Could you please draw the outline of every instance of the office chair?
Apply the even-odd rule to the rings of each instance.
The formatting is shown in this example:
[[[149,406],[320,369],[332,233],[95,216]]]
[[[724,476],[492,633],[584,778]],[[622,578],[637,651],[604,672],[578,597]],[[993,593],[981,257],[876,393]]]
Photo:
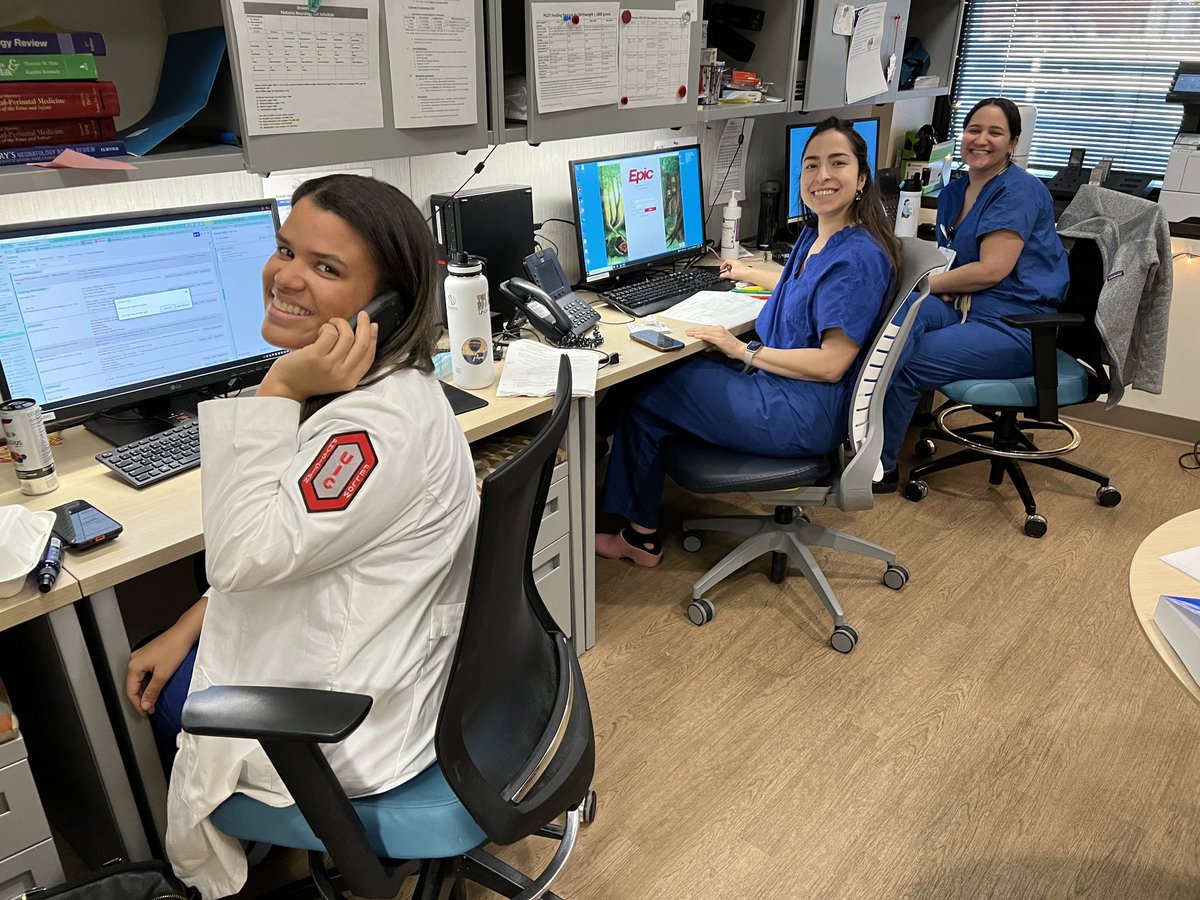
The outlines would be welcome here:
[[[1034,375],[1015,379],[964,379],[939,388],[948,399],[937,413],[933,428],[922,429],[914,451],[918,457],[928,459],[936,453],[936,440],[948,440],[966,448],[944,458],[913,468],[903,491],[908,499],[919,503],[929,492],[926,476],[969,463],[990,462],[989,484],[1000,485],[1007,473],[1025,507],[1024,534],[1038,539],[1047,533],[1047,519],[1041,514],[1020,463],[1036,464],[1083,477],[1097,483],[1096,500],[1107,509],[1118,505],[1122,497],[1106,475],[1060,457],[1079,447],[1079,431],[1058,416],[1062,407],[1091,402],[1109,391],[1110,383],[1102,353],[1103,343],[1094,318],[1106,271],[1099,245],[1091,239],[1075,238],[1068,254],[1070,288],[1057,313],[1005,316],[1005,323],[1031,329]],[[1041,450],[1028,432],[1051,431],[1066,433],[1064,446]],[[968,408],[987,418],[983,423],[952,427],[947,420]]]
[[[684,548],[693,552],[701,549],[703,529],[750,535],[694,584],[687,615],[695,625],[703,625],[715,617],[715,606],[704,594],[732,573],[767,552],[772,552],[771,580],[779,584],[785,579],[789,559],[799,568],[835,621],[829,644],[840,653],[850,653],[858,641],[858,633],[845,619],[837,597],[809,548],[818,546],[847,551],[886,561],[883,584],[899,591],[910,577],[893,552],[862,539],[817,525],[802,511],[803,507],[835,506],[844,511],[868,509],[873,506],[872,479],[878,476],[883,437],[882,410],[887,386],[918,309],[928,294],[928,274],[945,266],[946,260],[932,242],[903,238],[903,263],[897,298],[876,337],[855,382],[849,420],[848,439],[838,452],[828,457],[805,459],[771,458],[727,450],[690,437],[673,437],[664,443],[665,468],[676,484],[696,494],[750,492],[757,501],[775,509],[773,516],[732,516],[684,521]],[[918,295],[908,308],[903,304],[914,289]]]
[[[585,687],[574,650],[544,606],[533,580],[531,558],[558,448],[566,429],[571,400],[571,372],[565,356],[560,365],[556,404],[547,424],[527,447],[483,480],[478,540],[460,637],[436,728],[437,763],[408,782],[374,797],[347,799],[318,744],[340,742],[365,719],[372,698],[350,693],[274,687],[216,686],[189,697],[183,712],[183,730],[196,734],[258,739],[297,803],[276,809],[237,793],[215,811],[212,822],[232,837],[309,850],[310,872],[322,898],[342,898],[322,860],[327,850],[350,891],[359,898],[394,898],[405,876],[419,874],[413,900],[432,900],[461,895],[466,879],[510,898],[555,897],[548,890],[572,851],[580,824],[595,815],[595,795],[589,789],[594,769],[594,737]],[[559,847],[543,872],[532,880],[481,849],[486,842],[508,844],[534,834],[558,839]],[[565,813],[565,824],[552,824]]]

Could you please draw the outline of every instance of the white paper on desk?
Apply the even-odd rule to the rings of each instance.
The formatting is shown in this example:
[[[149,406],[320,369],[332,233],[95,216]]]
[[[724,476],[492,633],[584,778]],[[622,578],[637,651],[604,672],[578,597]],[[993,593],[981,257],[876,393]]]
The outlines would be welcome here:
[[[543,113],[613,104],[617,102],[618,2],[580,2],[569,6],[559,2],[533,2],[531,6],[534,35],[534,61],[537,111]]]
[[[576,349],[572,350],[555,348],[532,340],[519,340],[508,345],[496,393],[496,397],[527,396],[540,397],[553,395],[557,385],[560,356],[565,355],[569,358],[572,372],[572,395],[590,397],[595,395],[600,355],[589,350]]]
[[[746,161],[750,149],[749,145],[755,121],[752,117],[726,120],[718,148],[708,198],[709,204],[713,206],[727,202],[733,189],[739,190],[739,197],[745,200],[744,177]],[[738,142],[739,135],[743,138],[740,147]]]
[[[1200,582],[1200,546],[1162,556],[1161,559],[1173,567],[1195,579]]]
[[[618,106],[623,109],[672,104],[696,104],[696,98],[691,95],[690,86],[695,79],[689,78],[689,56],[692,14],[687,3],[676,3],[674,10],[638,9],[623,10],[619,27],[618,71],[619,75]],[[629,12],[629,22],[624,21],[624,12]]]
[[[386,19],[395,128],[416,128],[475,124],[478,120],[476,35],[482,24],[474,16],[474,0],[421,0],[420,4],[408,0],[385,0]]]
[[[379,0],[341,0],[310,13],[304,3],[281,3],[259,0],[231,0],[232,22],[239,50],[242,94],[245,102],[246,129],[249,135],[334,131],[383,127],[383,112],[379,65],[380,35]]]
[[[661,312],[662,316],[696,324],[722,326],[730,329],[741,326],[756,319],[765,302],[755,296],[731,292],[709,291],[700,291],[680,303]]]
[[[886,3],[873,3],[859,9],[850,43],[846,73],[846,85],[847,103],[852,103],[881,94],[887,90],[880,54],[884,24]]]

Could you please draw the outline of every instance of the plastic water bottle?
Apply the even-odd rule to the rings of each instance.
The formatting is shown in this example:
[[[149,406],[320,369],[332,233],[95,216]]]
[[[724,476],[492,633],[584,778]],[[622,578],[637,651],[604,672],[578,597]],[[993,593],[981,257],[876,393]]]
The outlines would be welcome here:
[[[908,177],[901,186],[897,207],[894,234],[899,237],[916,237],[918,224],[923,189],[920,180],[915,177]]]
[[[482,260],[458,251],[447,263],[447,276],[445,282],[446,316],[454,381],[457,386],[468,389],[486,388],[494,381],[495,375],[491,331],[491,319],[487,280],[482,271]]]

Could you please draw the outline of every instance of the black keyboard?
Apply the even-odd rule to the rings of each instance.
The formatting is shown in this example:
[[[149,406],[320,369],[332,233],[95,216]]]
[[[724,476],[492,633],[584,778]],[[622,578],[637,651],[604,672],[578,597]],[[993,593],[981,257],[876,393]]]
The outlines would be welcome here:
[[[120,446],[96,455],[96,459],[110,468],[132,486],[140,488],[153,484],[198,466],[200,462],[200,437],[198,420],[193,419],[152,436]]]
[[[670,308],[700,290],[730,290],[735,282],[719,278],[719,270],[715,267],[697,267],[668,275],[656,277],[601,293],[599,297],[616,308],[635,317],[645,316]]]

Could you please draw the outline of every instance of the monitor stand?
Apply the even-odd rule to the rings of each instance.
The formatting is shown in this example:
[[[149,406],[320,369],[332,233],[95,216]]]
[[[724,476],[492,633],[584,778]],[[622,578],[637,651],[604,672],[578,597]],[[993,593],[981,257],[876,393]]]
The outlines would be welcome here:
[[[166,398],[159,398],[109,412],[97,414],[83,424],[85,428],[116,447],[149,437],[196,417],[198,403],[209,398],[198,392],[185,391]]]

